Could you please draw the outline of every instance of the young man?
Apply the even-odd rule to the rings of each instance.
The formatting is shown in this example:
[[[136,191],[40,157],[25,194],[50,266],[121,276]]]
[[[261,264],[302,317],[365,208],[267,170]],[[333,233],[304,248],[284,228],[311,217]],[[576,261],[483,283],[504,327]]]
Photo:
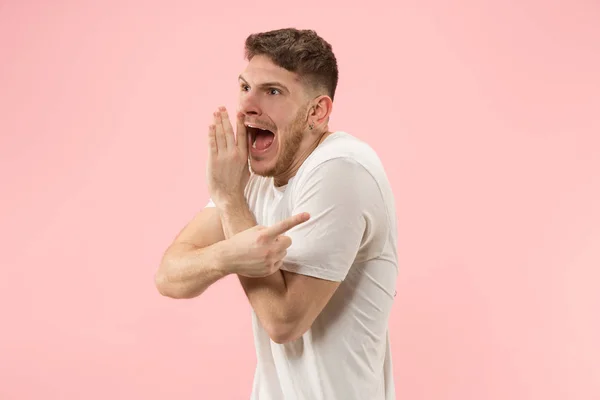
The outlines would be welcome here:
[[[208,132],[209,150],[207,177],[211,201],[178,235],[165,254],[156,276],[157,289],[164,295],[175,298],[191,298],[199,295],[214,282],[228,275],[237,275],[252,307],[257,363],[251,399],[258,400],[388,400],[395,398],[388,327],[388,321],[395,294],[397,271],[397,236],[394,197],[379,158],[367,144],[342,131],[329,131],[328,124],[338,78],[337,62],[330,46],[312,30],[283,29],[248,36],[245,45],[248,65],[240,76],[239,114],[232,119],[224,108],[218,108]]]

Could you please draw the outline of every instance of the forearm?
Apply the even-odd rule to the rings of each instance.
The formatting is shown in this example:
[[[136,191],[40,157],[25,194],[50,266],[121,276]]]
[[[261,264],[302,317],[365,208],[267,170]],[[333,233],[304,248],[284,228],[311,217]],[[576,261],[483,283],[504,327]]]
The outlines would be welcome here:
[[[241,284],[250,303],[264,327],[274,337],[281,337],[286,335],[289,330],[288,324],[291,319],[288,294],[284,275],[278,270],[269,276],[258,278],[250,278],[238,275]],[[225,237],[228,238],[242,231],[256,226],[257,222],[248,207],[247,203],[243,201],[221,208],[220,213]]]
[[[168,297],[177,298],[192,298],[200,295],[210,286],[228,274],[222,264],[223,242],[218,242],[212,245],[202,248],[196,248],[186,244],[176,244],[166,252],[155,276],[155,284],[161,294]]]
[[[236,234],[253,227],[257,225],[257,223],[245,200],[241,199],[218,208],[224,235],[227,240]]]

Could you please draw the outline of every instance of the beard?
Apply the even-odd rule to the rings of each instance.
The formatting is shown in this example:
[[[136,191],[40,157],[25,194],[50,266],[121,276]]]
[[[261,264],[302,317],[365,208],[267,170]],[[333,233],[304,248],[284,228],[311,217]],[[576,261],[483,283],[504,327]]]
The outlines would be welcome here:
[[[265,177],[273,177],[282,173],[289,169],[292,164],[297,153],[299,151],[300,145],[304,137],[304,122],[305,110],[301,109],[297,113],[294,119],[287,128],[282,130],[284,134],[278,136],[281,152],[278,156],[275,164],[271,169],[260,171],[252,171],[257,175]],[[250,159],[250,165],[253,163]]]

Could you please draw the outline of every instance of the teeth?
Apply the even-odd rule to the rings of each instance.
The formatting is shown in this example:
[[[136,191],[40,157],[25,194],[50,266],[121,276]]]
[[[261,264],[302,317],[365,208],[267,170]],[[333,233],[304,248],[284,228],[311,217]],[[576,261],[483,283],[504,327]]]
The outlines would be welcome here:
[[[256,149],[256,140],[255,140],[252,145],[253,148]]]
[[[267,130],[267,129],[255,126],[251,124],[245,124],[245,126],[250,128],[262,130]]]

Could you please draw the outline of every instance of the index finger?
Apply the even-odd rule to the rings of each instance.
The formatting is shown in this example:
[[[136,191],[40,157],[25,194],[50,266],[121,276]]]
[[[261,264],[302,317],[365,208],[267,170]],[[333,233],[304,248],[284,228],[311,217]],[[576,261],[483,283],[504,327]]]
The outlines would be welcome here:
[[[244,123],[244,114],[240,111],[237,115],[237,123],[236,138],[238,147],[243,150],[248,150],[248,144],[247,131],[246,127]]]
[[[276,237],[286,232],[294,227],[299,225],[309,220],[310,216],[308,213],[304,212],[303,213],[297,214],[284,220],[272,225],[264,230],[265,234],[271,237]]]

